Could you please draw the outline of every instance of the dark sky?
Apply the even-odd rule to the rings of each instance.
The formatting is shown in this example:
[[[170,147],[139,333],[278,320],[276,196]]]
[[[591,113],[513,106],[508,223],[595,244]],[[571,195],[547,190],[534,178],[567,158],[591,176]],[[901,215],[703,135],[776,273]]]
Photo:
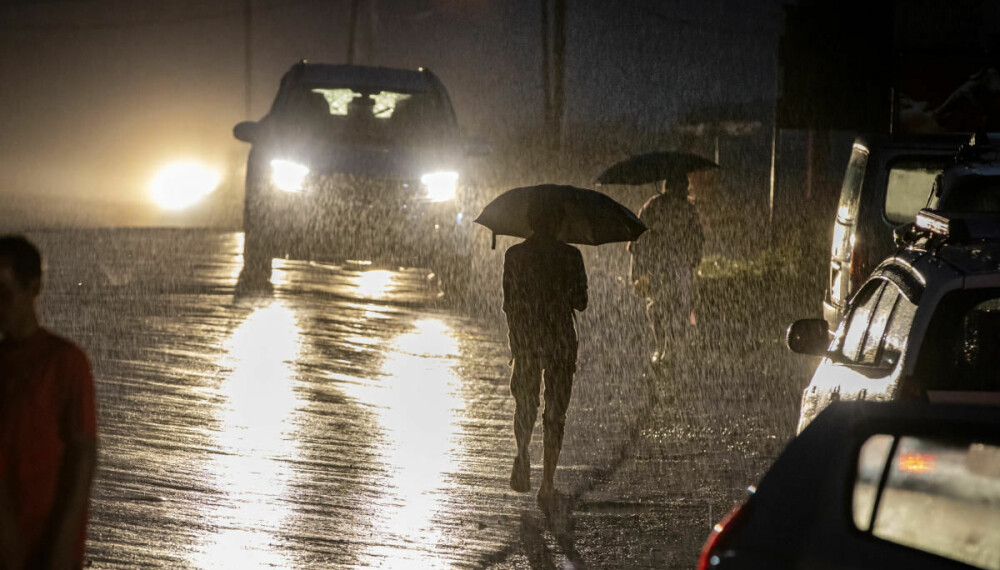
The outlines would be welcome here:
[[[247,147],[231,138],[231,127],[243,118],[243,0],[37,0],[0,3],[0,193],[22,203],[44,198],[56,219],[64,215],[59,208],[80,214],[80,223],[143,224],[161,221],[150,207],[145,184],[160,165],[179,157],[194,157],[237,174]],[[569,0],[568,25],[567,122],[571,124],[612,124],[666,130],[680,113],[713,103],[753,101],[772,97],[775,89],[775,48],[780,0],[753,2],[730,0]],[[361,62],[400,67],[426,66],[437,72],[450,90],[464,128],[495,142],[521,129],[536,128],[541,116],[539,0],[364,0],[360,46]],[[264,115],[283,72],[297,60],[344,62],[349,0],[254,0],[253,53],[254,118]]]

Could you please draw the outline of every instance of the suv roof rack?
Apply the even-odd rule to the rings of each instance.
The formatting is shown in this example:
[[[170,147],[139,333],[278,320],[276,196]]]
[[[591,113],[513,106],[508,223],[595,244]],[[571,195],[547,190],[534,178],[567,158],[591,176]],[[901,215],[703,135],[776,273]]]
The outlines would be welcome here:
[[[978,131],[969,138],[969,140],[960,146],[954,157],[956,164],[974,162],[983,162],[994,161],[1000,159],[1000,135],[996,134],[991,134],[984,131]]]
[[[921,209],[915,217],[915,231],[926,235],[925,237],[942,239],[948,241],[957,241],[975,239],[1000,239],[1000,212],[966,213],[944,212],[927,209]]]

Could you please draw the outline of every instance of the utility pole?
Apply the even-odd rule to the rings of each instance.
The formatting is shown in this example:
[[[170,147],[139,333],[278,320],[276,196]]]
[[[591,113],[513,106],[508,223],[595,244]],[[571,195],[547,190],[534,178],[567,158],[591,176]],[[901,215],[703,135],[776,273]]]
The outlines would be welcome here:
[[[347,63],[353,65],[355,62],[355,49],[357,30],[360,14],[360,4],[361,0],[351,0],[351,4],[349,16],[349,27],[347,53]]]
[[[554,0],[553,21],[553,76],[552,97],[553,131],[554,147],[557,151],[562,147],[565,95],[566,43],[566,0]]]
[[[551,147],[553,142],[552,137],[553,128],[552,97],[550,56],[550,48],[549,33],[550,29],[549,18],[549,6],[550,0],[540,0],[541,12],[541,40],[542,56],[541,60],[543,104],[543,131],[547,146]]]
[[[244,0],[244,45],[245,67],[245,111],[244,115],[246,120],[252,120],[252,18],[252,0]]]

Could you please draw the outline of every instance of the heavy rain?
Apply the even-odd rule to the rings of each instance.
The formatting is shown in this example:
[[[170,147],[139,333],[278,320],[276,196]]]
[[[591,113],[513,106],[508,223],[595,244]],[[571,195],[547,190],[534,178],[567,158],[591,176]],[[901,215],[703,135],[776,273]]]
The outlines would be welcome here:
[[[740,568],[749,539],[739,540],[749,515],[768,529],[767,503],[796,442],[832,423],[820,411],[837,400],[957,401],[972,391],[995,404],[1000,382],[978,380],[996,362],[975,352],[1000,339],[993,317],[998,293],[999,217],[967,222],[948,217],[972,180],[989,182],[966,211],[991,214],[998,181],[1000,98],[994,44],[1000,13],[990,2],[827,1],[313,0],[2,0],[0,9],[0,377],[3,444],[0,460],[0,568]],[[849,440],[843,504],[869,512],[873,529],[851,525],[847,531],[986,568],[996,568],[999,537],[945,523],[932,547],[900,522],[880,535],[879,500],[929,493],[956,520],[972,510],[985,528],[998,519],[1000,460],[996,438],[923,442],[894,427]],[[927,303],[959,275],[980,276],[983,289],[940,302],[957,318],[947,331]],[[938,465],[961,472],[954,485],[878,472],[898,452],[914,478]],[[918,324],[932,322],[927,338],[962,353],[917,357]],[[913,379],[915,365],[948,377],[958,366],[974,388]],[[928,256],[902,259],[895,273],[877,266],[898,248]],[[83,351],[90,367],[64,364]],[[784,552],[770,566],[792,564]]]

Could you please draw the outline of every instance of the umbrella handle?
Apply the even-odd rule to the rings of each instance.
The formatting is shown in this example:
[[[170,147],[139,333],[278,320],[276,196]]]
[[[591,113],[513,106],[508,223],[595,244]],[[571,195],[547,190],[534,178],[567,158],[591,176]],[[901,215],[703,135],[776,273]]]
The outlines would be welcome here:
[[[496,243],[497,239],[496,232],[492,232],[492,242],[491,249],[494,250],[496,249]]]

